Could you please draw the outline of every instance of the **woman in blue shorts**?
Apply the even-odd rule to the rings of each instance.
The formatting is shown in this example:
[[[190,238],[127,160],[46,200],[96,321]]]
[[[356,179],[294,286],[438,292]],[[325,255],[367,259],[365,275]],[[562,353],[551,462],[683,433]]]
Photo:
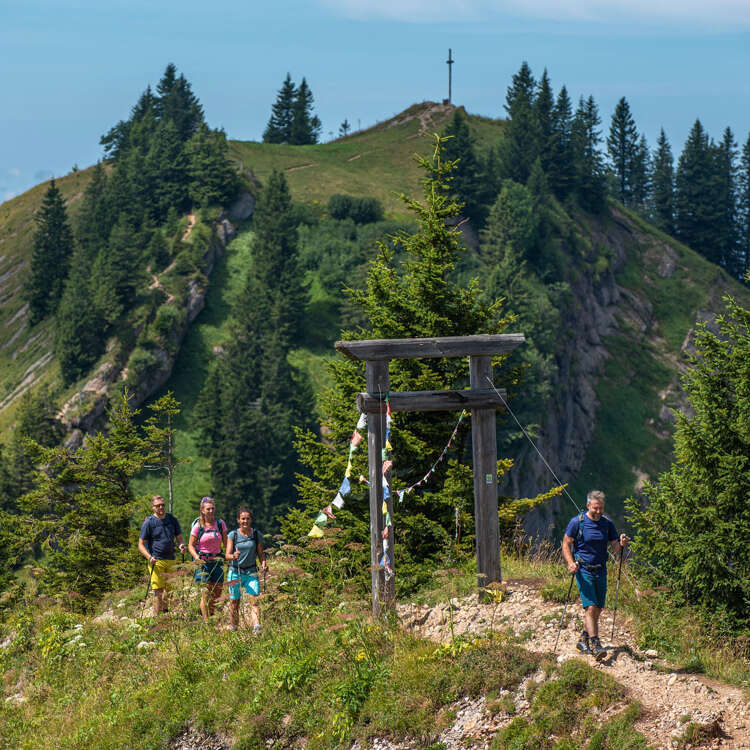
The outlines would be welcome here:
[[[250,608],[249,621],[255,634],[260,633],[258,598],[260,594],[260,587],[257,571],[257,560],[261,561],[261,567],[264,572],[268,570],[263,545],[263,535],[252,527],[252,514],[248,506],[240,506],[237,517],[239,528],[231,532],[227,538],[226,558],[230,563],[228,578],[228,585],[230,601],[230,630],[237,630],[240,623],[240,599],[244,593],[250,597]],[[242,618],[247,624],[247,617]]]
[[[201,563],[201,567],[195,572],[195,581],[207,584],[202,594],[200,607],[205,622],[214,613],[215,604],[220,595],[224,578],[222,547],[226,545],[227,537],[226,525],[223,520],[215,518],[215,503],[211,497],[203,497],[201,501],[199,518],[195,521],[191,529],[189,540],[188,549],[194,560]]]

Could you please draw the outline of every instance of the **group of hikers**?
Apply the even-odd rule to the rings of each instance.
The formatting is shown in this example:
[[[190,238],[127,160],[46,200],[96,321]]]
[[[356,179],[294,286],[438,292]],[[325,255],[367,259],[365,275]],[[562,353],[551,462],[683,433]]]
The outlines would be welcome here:
[[[152,513],[142,524],[138,544],[139,553],[148,561],[150,586],[154,593],[153,610],[155,616],[168,611],[169,578],[175,573],[175,546],[184,556],[187,551],[198,566],[194,573],[195,582],[205,584],[201,597],[200,609],[205,622],[214,614],[216,604],[226,585],[230,603],[229,630],[236,630],[240,627],[252,627],[253,633],[260,633],[258,598],[261,594],[258,573],[258,560],[264,575],[268,570],[263,544],[263,535],[252,526],[252,513],[248,505],[239,506],[237,513],[238,529],[228,532],[226,523],[216,517],[216,505],[211,497],[202,497],[199,515],[192,525],[187,546],[178,519],[166,510],[166,502],[159,494],[152,497]],[[249,612],[241,617],[240,602],[244,593],[249,599]],[[229,561],[227,580],[224,575],[224,561]]]
[[[149,561],[150,585],[154,592],[153,615],[168,611],[169,578],[175,568],[175,541],[183,555],[187,551],[199,566],[194,574],[195,581],[206,584],[201,597],[200,609],[205,621],[214,614],[215,606],[225,584],[228,589],[230,604],[230,630],[249,625],[256,634],[260,632],[258,600],[260,593],[257,560],[264,574],[268,568],[264,551],[262,534],[252,527],[252,513],[247,505],[240,506],[237,513],[238,528],[228,533],[224,521],[216,518],[216,505],[211,497],[202,497],[199,515],[192,526],[186,547],[178,520],[166,510],[165,499],[158,494],[152,497],[152,514],[142,524],[138,545],[140,553]],[[599,620],[605,604],[607,589],[606,565],[609,544],[616,555],[631,541],[625,534],[618,534],[613,522],[604,513],[605,494],[598,490],[591,490],[587,496],[586,511],[572,518],[566,528],[562,544],[562,554],[571,576],[575,576],[584,612],[584,627],[576,648],[600,661],[607,654],[599,639]],[[240,618],[240,600],[244,593],[250,598],[249,618]],[[224,579],[224,560],[230,563],[226,583]]]

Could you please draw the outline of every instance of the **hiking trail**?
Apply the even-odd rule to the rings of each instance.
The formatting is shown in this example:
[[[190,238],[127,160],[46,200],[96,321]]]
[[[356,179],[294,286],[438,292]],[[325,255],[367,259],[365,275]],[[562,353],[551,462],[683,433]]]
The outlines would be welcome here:
[[[673,739],[682,735],[687,720],[713,727],[720,736],[694,746],[741,750],[750,748],[750,706],[741,689],[704,676],[673,669],[653,651],[644,652],[640,649],[625,617],[618,612],[614,643],[609,643],[612,625],[612,610],[604,610],[600,623],[600,635],[608,654],[602,663],[596,663],[592,657],[579,654],[574,648],[581,630],[582,612],[579,601],[571,598],[557,652],[557,662],[579,657],[595,668],[607,672],[625,688],[629,698],[641,702],[644,711],[635,728],[644,734],[653,748],[674,748]],[[507,580],[507,598],[498,603],[479,604],[477,594],[434,606],[413,604],[398,605],[398,612],[406,628],[423,637],[438,641],[450,641],[452,618],[453,635],[509,628],[524,639],[523,647],[531,651],[552,653],[563,609],[563,604],[543,601],[539,591],[543,579]],[[478,744],[468,745],[466,732],[457,744],[441,738],[447,747],[487,747],[495,732],[514,717],[510,716],[498,726],[498,717],[482,716],[483,698],[475,703],[469,736],[474,736]],[[515,699],[520,714],[529,708],[523,696],[523,684]]]

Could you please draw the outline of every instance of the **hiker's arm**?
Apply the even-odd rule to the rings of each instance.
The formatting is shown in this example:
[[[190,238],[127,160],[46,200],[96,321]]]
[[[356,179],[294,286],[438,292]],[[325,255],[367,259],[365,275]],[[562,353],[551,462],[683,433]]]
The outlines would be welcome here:
[[[613,554],[615,555],[623,549],[630,542],[630,538],[626,534],[621,534],[618,538],[611,541],[611,549]]]
[[[228,561],[233,561],[235,558],[234,544],[231,537],[227,537],[227,543],[225,557]]]
[[[154,564],[155,560],[148,551],[145,545],[143,538],[139,538],[138,543],[138,549],[140,553],[149,563]]]
[[[573,555],[573,548],[574,538],[565,533],[562,545],[562,554],[570,573],[576,573],[579,567],[575,561]]]
[[[261,562],[261,566],[263,570],[268,570],[268,566],[265,557],[265,553],[263,543],[259,542],[257,546],[257,555]]]
[[[190,554],[196,562],[200,560],[200,556],[195,548],[195,544],[197,540],[197,535],[193,535],[192,532],[189,538],[188,549]]]
[[[182,533],[180,533],[176,536],[176,540],[178,543],[180,551],[184,554],[187,548],[186,547]]]

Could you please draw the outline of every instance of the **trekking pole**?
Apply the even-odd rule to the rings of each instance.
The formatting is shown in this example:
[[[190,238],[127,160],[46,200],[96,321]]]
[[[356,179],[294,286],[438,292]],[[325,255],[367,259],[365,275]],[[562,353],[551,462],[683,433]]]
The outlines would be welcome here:
[[[560,624],[555,645],[553,652],[553,656],[556,653],[563,624],[571,591],[572,589],[573,581],[575,577],[575,573],[572,573],[571,576],[569,588],[566,597],[563,612],[561,616]]]
[[[150,565],[149,575],[147,580],[147,584],[146,589],[142,610],[141,619],[145,616],[145,610],[152,578],[155,562]]]
[[[611,642],[614,638],[615,626],[615,622],[618,603],[619,592],[621,575],[622,569],[624,548],[621,545],[620,554],[620,558],[618,568],[618,574],[616,588],[615,603],[613,613],[612,629]]]
[[[265,594],[266,592],[266,579],[267,571],[265,568],[263,571],[263,588],[262,593]]]

